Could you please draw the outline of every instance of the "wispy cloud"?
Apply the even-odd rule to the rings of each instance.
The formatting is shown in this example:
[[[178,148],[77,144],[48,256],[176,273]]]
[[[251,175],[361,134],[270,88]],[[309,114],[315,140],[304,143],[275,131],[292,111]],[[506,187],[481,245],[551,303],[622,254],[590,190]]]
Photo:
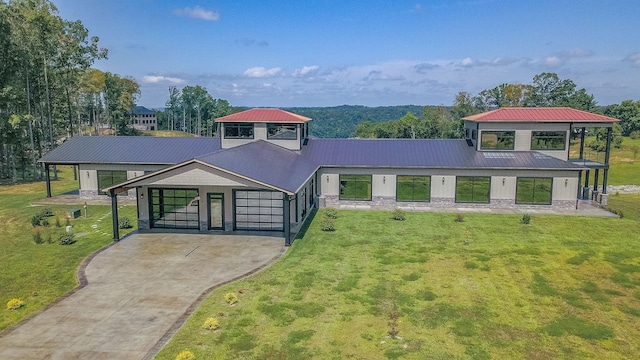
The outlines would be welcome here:
[[[279,67],[271,68],[272,69],[267,69],[264,67],[255,67],[247,69],[244,73],[244,75],[248,77],[259,78],[263,78],[272,77],[278,75],[283,70]]]
[[[267,41],[261,40],[245,38],[241,38],[243,39],[236,39],[235,42],[236,44],[241,45],[247,47],[254,46],[265,47],[269,45]]]
[[[211,21],[218,21],[220,18],[220,14],[211,10],[207,10],[199,6],[198,6],[191,8],[192,7],[187,7],[179,9],[174,9],[173,12],[174,15],[193,18],[202,20]]]
[[[319,66],[315,65],[311,65],[313,66],[303,66],[302,68],[294,70],[293,75],[295,77],[302,77],[311,76],[317,73],[319,69]]]
[[[166,83],[179,84],[184,83],[187,81],[185,80],[180,78],[152,75],[147,75],[149,76],[144,76],[142,80],[145,83],[149,83],[151,84],[156,83]]]
[[[625,60],[630,62],[635,66],[636,66],[640,67],[640,51],[631,54],[626,57]]]

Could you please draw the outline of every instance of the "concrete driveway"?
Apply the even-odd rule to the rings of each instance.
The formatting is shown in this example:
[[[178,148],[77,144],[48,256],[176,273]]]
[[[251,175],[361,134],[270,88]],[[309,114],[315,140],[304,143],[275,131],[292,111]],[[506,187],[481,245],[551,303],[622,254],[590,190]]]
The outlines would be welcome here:
[[[165,234],[133,234],[85,261],[79,272],[81,287],[45,310],[0,336],[0,359],[141,359],[155,355],[200,303],[213,287],[254,272],[272,263],[285,252],[284,239],[272,237]]]

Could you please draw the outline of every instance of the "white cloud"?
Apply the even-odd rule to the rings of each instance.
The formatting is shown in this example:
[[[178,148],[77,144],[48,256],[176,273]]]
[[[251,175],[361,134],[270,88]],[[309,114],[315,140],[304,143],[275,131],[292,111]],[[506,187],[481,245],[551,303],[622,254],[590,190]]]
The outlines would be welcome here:
[[[199,6],[193,7],[195,8],[187,7],[173,10],[173,14],[178,16],[189,17],[209,21],[218,21],[220,18],[220,14],[213,11],[207,10]]]
[[[627,61],[628,61],[632,62],[634,66],[640,66],[640,51],[631,54],[624,59]]]
[[[468,58],[463,59],[461,63],[461,66],[466,67],[471,67],[475,65],[475,61],[471,58],[467,57]]]
[[[147,75],[149,76],[144,76],[142,80],[145,83],[157,83],[168,82],[174,84],[180,84],[185,82],[185,80],[179,78],[173,77],[158,76],[152,75]]]
[[[544,59],[544,64],[548,65],[549,66],[558,66],[562,64],[562,60],[557,56],[549,56]]]
[[[263,67],[255,67],[247,69],[244,73],[244,75],[248,77],[260,78],[264,78],[271,77],[278,75],[282,70],[280,67],[270,68],[272,69],[267,69]]]
[[[313,75],[318,72],[320,66],[314,65],[311,66],[304,66],[300,69],[296,69],[293,74],[294,77],[300,77],[309,76]]]

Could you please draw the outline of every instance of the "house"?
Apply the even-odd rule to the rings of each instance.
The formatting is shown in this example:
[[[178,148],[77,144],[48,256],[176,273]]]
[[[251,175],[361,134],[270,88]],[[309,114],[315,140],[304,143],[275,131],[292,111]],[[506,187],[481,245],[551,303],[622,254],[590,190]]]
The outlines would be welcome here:
[[[157,130],[157,120],[155,112],[145,107],[141,106],[134,106],[131,111],[132,125],[137,130]]]
[[[111,196],[114,219],[117,219],[118,195],[137,199],[139,231],[248,232],[265,232],[284,236],[287,245],[312,208],[327,207],[362,209],[401,207],[416,209],[438,207],[539,208],[576,209],[580,199],[591,198],[606,204],[609,149],[612,125],[617,119],[568,108],[503,108],[464,118],[465,139],[456,140],[376,139],[322,139],[309,137],[309,118],[278,109],[257,108],[218,118],[220,138],[90,137],[74,137],[39,160],[47,168],[53,164],[71,164],[79,167],[81,197]],[[604,164],[583,159],[585,128],[603,127],[608,129],[607,151]],[[582,133],[579,159],[569,159],[570,134]],[[598,189],[599,173],[603,171],[602,194],[589,190],[589,171],[595,171],[594,189]],[[118,239],[118,228],[114,225],[114,238]],[[47,195],[50,196],[50,184],[47,180]]]

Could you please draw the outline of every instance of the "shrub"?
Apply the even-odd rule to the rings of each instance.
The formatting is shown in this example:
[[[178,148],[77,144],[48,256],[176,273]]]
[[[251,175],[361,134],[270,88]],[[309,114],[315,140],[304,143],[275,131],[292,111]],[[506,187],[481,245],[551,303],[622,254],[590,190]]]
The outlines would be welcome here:
[[[42,217],[41,214],[35,214],[37,215],[33,215],[33,216],[31,219],[31,223],[34,228],[40,226],[41,226]]]
[[[33,239],[36,244],[42,244],[44,241],[42,237],[42,227],[38,226],[37,226],[33,228]]]
[[[61,224],[60,219],[58,215],[56,215],[55,218],[55,226],[57,227],[61,227]]]
[[[462,214],[456,214],[456,216],[455,221],[458,222],[464,222],[464,215]]]
[[[62,245],[70,245],[76,242],[75,237],[76,236],[72,233],[64,233],[66,234],[62,234],[59,239],[59,244]]]
[[[40,222],[42,226],[46,227],[50,226],[48,219],[44,217],[41,217],[41,222]]]
[[[24,306],[24,301],[19,298],[14,298],[8,301],[6,306],[7,310],[16,310]]]
[[[524,214],[520,222],[522,223],[520,224],[530,224],[531,218],[532,217],[528,214]]]
[[[195,356],[191,351],[187,350],[183,350],[176,356],[175,360],[195,360]]]
[[[631,139],[636,139],[640,138],[640,130],[636,130],[632,132],[629,135]]]
[[[399,208],[395,208],[392,214],[393,219],[398,221],[402,221],[406,220],[406,218],[405,211]]]
[[[232,305],[236,304],[238,300],[237,296],[233,293],[227,293],[225,296],[225,300],[228,304]]]
[[[121,219],[120,219],[118,223],[119,230],[120,229],[127,229],[132,228],[131,222],[129,218],[125,217]]]
[[[48,227],[44,229],[44,235],[43,240],[47,242],[48,244],[52,244],[53,242],[52,233],[52,229]]]
[[[218,321],[217,319],[213,317],[210,317],[206,319],[202,327],[207,330],[215,330],[219,329],[220,326]]]
[[[40,213],[42,216],[43,217],[49,217],[54,216],[54,213],[52,209],[50,208],[43,208]]]
[[[336,219],[337,217],[337,210],[332,208],[327,208],[325,211],[324,216],[327,218],[332,219]]]
[[[322,221],[321,226],[321,230],[327,232],[331,232],[335,231],[335,225],[333,219],[330,218],[326,218]]]

